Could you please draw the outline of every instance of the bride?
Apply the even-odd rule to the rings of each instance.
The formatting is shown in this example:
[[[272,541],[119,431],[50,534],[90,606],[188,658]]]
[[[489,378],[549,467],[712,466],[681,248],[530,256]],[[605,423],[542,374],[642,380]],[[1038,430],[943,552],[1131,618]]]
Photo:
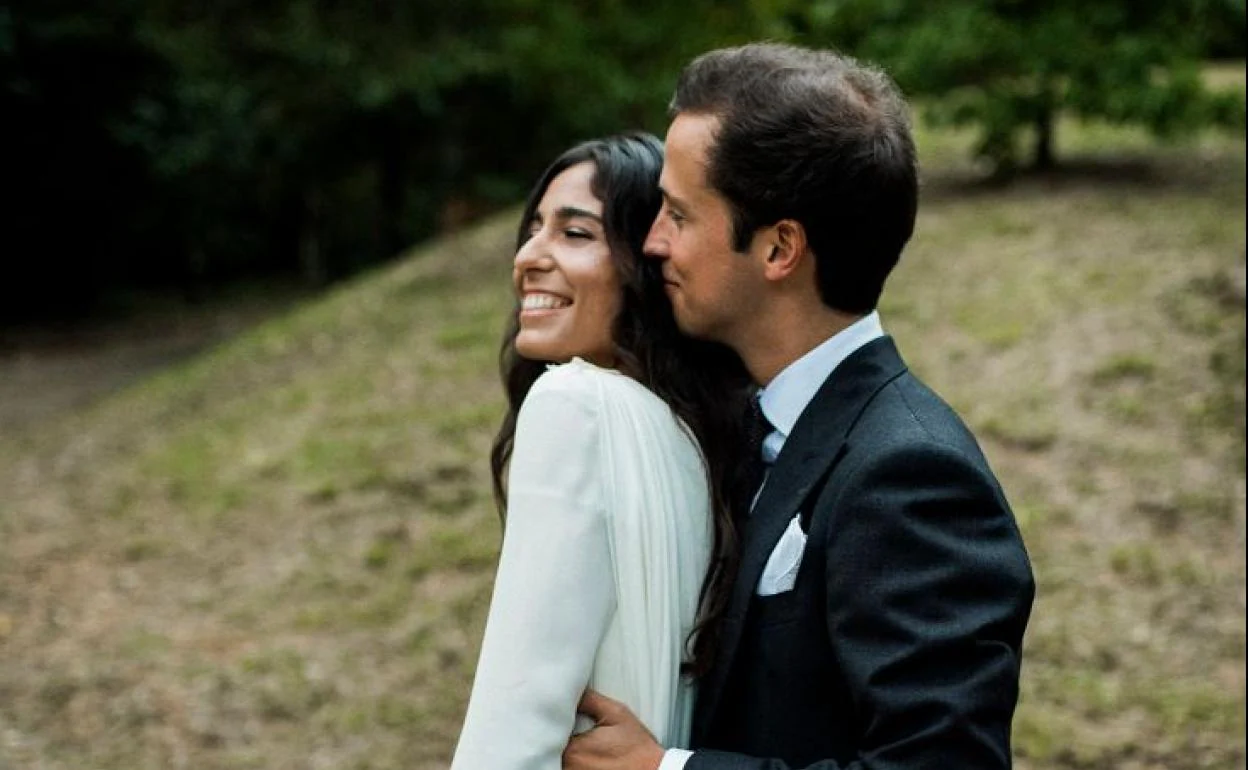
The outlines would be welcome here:
[[[569,736],[592,725],[577,724],[576,705],[587,687],[627,704],[664,747],[687,745],[696,676],[709,668],[734,563],[736,537],[730,509],[746,377],[736,357],[723,348],[683,337],[676,328],[658,265],[641,258],[641,246],[659,208],[662,146],[652,135],[628,134],[583,143],[557,158],[535,184],[521,219],[513,268],[517,306],[501,351],[501,369],[509,406],[491,455],[496,497],[505,518],[502,552],[471,697],[452,765],[453,770],[557,770]]]

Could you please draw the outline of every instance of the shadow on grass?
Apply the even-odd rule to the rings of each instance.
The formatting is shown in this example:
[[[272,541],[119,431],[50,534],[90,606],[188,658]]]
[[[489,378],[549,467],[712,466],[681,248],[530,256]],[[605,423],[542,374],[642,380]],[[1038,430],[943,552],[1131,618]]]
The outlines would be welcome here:
[[[1022,170],[1006,176],[996,176],[972,164],[940,169],[923,176],[922,194],[925,201],[972,199],[994,197],[1005,191],[1039,191],[1063,193],[1081,190],[1100,191],[1165,192],[1206,195],[1216,190],[1243,189],[1245,157],[1242,153],[1220,151],[1197,155],[1190,153],[1169,157],[1153,153],[1125,153],[1113,155],[1075,156],[1060,161],[1055,167],[1041,170]],[[1239,174],[1226,174],[1228,167],[1238,167]]]

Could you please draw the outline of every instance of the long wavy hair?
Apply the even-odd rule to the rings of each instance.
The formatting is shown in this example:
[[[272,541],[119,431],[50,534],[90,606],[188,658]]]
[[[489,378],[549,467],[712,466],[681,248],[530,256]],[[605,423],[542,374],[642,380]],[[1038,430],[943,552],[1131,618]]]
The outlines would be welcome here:
[[[689,641],[685,672],[698,677],[711,669],[739,557],[739,535],[734,514],[741,502],[734,480],[741,477],[742,420],[749,387],[749,376],[735,353],[720,344],[692,339],[678,330],[658,263],[643,257],[643,243],[660,207],[659,177],[663,159],[661,142],[647,133],[628,133],[587,141],[563,153],[544,171],[530,193],[518,228],[516,251],[528,240],[531,220],[550,183],[566,169],[587,161],[595,167],[591,191],[602,203],[605,234],[622,287],[623,303],[613,328],[614,352],[619,369],[655,392],[690,429],[703,454],[709,484],[713,526],[712,558],[701,591],[697,622]],[[523,358],[516,350],[519,308],[518,298],[502,340],[499,365],[509,407],[494,441],[490,457],[495,499],[504,521],[507,501],[506,470],[512,452],[518,413],[532,385],[545,370],[548,362]]]

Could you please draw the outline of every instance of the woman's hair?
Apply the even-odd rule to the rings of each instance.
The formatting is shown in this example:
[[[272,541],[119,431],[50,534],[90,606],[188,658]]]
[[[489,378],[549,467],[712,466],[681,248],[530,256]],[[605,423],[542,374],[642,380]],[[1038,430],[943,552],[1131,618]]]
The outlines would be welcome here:
[[[733,479],[740,476],[742,424],[749,383],[748,375],[736,354],[720,344],[691,339],[678,330],[658,263],[643,257],[643,244],[660,207],[659,176],[663,160],[661,142],[647,133],[628,133],[585,142],[565,152],[546,169],[530,192],[518,230],[516,251],[528,240],[531,220],[550,183],[566,169],[587,161],[595,167],[591,191],[602,203],[605,234],[622,287],[623,302],[613,328],[614,354],[620,370],[641,382],[665,402],[690,429],[705,458],[713,517],[713,554],[702,589],[697,624],[692,635],[686,671],[698,676],[708,671],[718,645],[719,631],[738,563],[738,536],[733,513],[741,498]],[[518,300],[504,335],[500,355],[500,370],[509,406],[491,449],[491,463],[495,500],[505,518],[506,497],[505,472],[512,452],[518,412],[532,385],[545,370],[548,362],[523,358],[516,349],[519,307]]]

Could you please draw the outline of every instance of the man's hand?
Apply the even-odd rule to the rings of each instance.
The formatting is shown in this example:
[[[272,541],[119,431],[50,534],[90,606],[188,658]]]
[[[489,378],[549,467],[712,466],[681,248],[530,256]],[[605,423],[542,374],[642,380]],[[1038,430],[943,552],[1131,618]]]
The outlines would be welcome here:
[[[653,736],[626,706],[591,690],[587,690],[580,701],[578,712],[587,715],[597,723],[593,729],[571,738],[563,754],[563,770],[657,770],[663,759],[664,751]]]

